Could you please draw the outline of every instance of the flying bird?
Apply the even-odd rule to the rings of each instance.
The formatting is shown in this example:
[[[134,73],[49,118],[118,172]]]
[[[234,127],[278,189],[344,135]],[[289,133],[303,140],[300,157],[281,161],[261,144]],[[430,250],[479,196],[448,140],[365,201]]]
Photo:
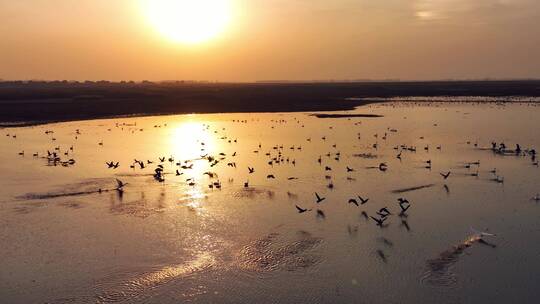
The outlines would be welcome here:
[[[401,204],[400,205],[401,209],[400,216],[404,216],[406,211],[412,206],[409,204],[405,206]]]
[[[117,190],[122,191],[124,186],[125,186],[129,183],[124,183],[124,182],[118,179],[116,179],[117,185],[116,191]]]
[[[385,207],[381,208],[378,212],[375,212],[380,216],[382,217],[380,218],[385,218],[389,215],[391,214],[389,210],[388,211],[387,207]]]
[[[388,217],[379,218],[381,219],[371,216],[369,217],[372,218],[377,224],[377,226],[382,227],[382,226],[384,222],[387,218]]]
[[[325,197],[322,197],[318,195],[320,194],[316,193],[315,192],[316,200],[317,198],[316,203],[320,203],[326,199]]]
[[[440,174],[445,180],[450,176],[451,172],[450,171],[446,173],[440,173]]]
[[[302,208],[297,205],[295,205],[295,206],[298,211],[298,213],[302,213],[306,212],[311,211],[311,209],[303,208]]]
[[[360,196],[357,196],[359,200],[360,200],[362,205],[368,202],[369,200],[369,198],[367,198],[365,199]]]

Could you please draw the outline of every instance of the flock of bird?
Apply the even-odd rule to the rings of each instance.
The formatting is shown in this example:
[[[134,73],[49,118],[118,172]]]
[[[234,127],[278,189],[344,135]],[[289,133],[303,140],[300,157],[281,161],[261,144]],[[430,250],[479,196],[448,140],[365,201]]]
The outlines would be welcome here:
[[[207,160],[211,169],[227,158],[226,154],[222,152],[216,155],[203,154],[199,159],[180,161],[175,161],[174,157],[158,157],[158,163],[154,171],[154,176],[157,181],[164,182],[166,173],[164,163],[168,162],[176,165],[175,175],[180,176],[184,174],[181,170],[188,170],[193,168],[193,162],[199,160]],[[518,143],[514,150],[508,149],[505,143],[491,142],[491,151],[496,154],[503,155],[530,156],[533,165],[538,166],[535,149],[522,149]],[[67,166],[76,164],[75,158],[62,159],[61,154],[67,156],[75,150],[73,144],[64,152],[60,152],[60,145],[46,151],[45,157],[49,165],[58,165]],[[275,145],[264,155],[268,157],[268,166],[284,163],[296,166],[296,159],[284,156],[284,145]],[[401,161],[404,152],[416,152],[418,147],[407,145],[398,145],[393,148],[397,151],[396,158]],[[135,159],[130,165],[131,169],[145,169],[156,161]],[[116,169],[120,168],[120,162],[112,160],[104,162],[108,169]],[[497,175],[497,170],[492,168],[493,182],[504,183],[504,177]],[[341,152],[327,152],[326,157],[339,161],[341,157]],[[387,162],[380,162],[378,166],[367,168],[376,168],[383,172],[387,171],[389,167]],[[390,134],[398,131],[394,128],[388,128],[381,138],[386,141]],[[469,169],[474,166],[480,167],[480,161],[464,163],[464,168]],[[441,177],[446,181],[450,176],[452,171],[440,172]],[[136,124],[122,124],[117,123],[116,128],[136,127]],[[51,135],[51,141],[56,141],[53,130],[46,130],[45,135]],[[424,168],[432,170],[432,160],[426,160]],[[220,188],[220,182],[209,184],[210,188]],[[226,166],[236,168],[236,161],[229,161]],[[248,174],[255,173],[255,167],[247,166]],[[333,170],[329,164],[324,164],[324,170],[328,172]],[[350,166],[345,166],[346,172],[350,173],[356,171]],[[211,178],[218,175],[208,171],[203,173]],[[289,150],[303,150],[301,145],[293,146]],[[225,136],[220,139],[226,139],[230,143],[237,143],[237,139],[232,140]],[[253,152],[258,154],[262,149],[261,143]],[[276,179],[275,174],[266,174],[267,179]],[[335,184],[331,181],[327,184],[328,189],[333,189]],[[317,162],[322,166],[323,160],[322,155],[317,158]],[[316,203],[321,203],[321,197],[316,193]],[[16,139],[18,135],[9,133],[5,135]],[[202,152],[205,151],[205,142],[200,142]],[[467,175],[478,177],[478,170]],[[358,206],[356,199],[352,199],[348,202]],[[247,123],[247,120],[234,120],[233,122]],[[77,128],[75,139],[82,134]],[[41,153],[35,152],[31,155],[38,158]],[[195,182],[188,178],[189,185],[194,186]],[[368,201],[359,197],[360,203],[364,204]],[[273,123],[286,123],[286,120],[273,121]],[[430,146],[426,145],[422,149],[429,152]],[[203,128],[209,131],[210,125],[204,124]],[[287,177],[288,181],[298,179],[297,177]],[[377,149],[378,143],[372,144],[372,148]],[[233,159],[238,154],[234,152],[230,155]],[[244,187],[249,187],[249,181],[245,181]],[[443,147],[439,145],[435,148],[440,151]],[[322,135],[321,140],[326,141],[327,137]],[[25,156],[24,149],[18,155]],[[330,180],[333,178],[327,174],[325,178]],[[161,128],[161,125],[154,125],[154,128]],[[307,138],[306,142],[311,142],[312,138]],[[299,210],[309,210],[297,206]],[[379,137],[378,133],[374,135],[375,139]],[[103,140],[97,144],[103,146]],[[332,148],[336,148],[337,144],[333,144]],[[351,176],[347,180],[355,180]],[[478,147],[477,141],[473,147]],[[138,129],[139,131],[143,131],[142,127]],[[469,140],[467,144],[472,144]],[[273,155],[272,151],[277,151]]]
[[[217,166],[225,165],[229,168],[236,169],[238,165],[236,159],[239,155],[236,151],[228,155],[223,152],[212,154],[208,153],[205,141],[198,141],[200,148],[200,157],[186,160],[179,160],[172,156],[159,156],[155,159],[134,159],[129,165],[130,170],[153,170],[152,176],[157,182],[164,183],[169,175],[180,177],[193,168],[196,162],[204,162],[210,171]],[[283,164],[294,167],[297,165],[296,154],[287,154],[287,149],[292,152],[300,153],[306,149],[303,145],[298,144],[287,146],[283,144],[272,145],[265,147],[260,142],[252,152],[259,156],[264,156],[269,167]],[[401,225],[410,230],[407,217],[412,205],[405,197],[398,197],[394,208],[386,206],[380,208],[375,212],[369,215],[365,210],[361,212],[361,216],[381,228],[386,228],[388,219],[395,215],[401,219]],[[467,144],[483,150],[490,150],[495,155],[529,157],[533,166],[538,166],[535,149],[522,149],[521,145],[517,144],[515,149],[508,149],[505,143],[492,142],[490,148],[480,148],[478,143],[472,143],[468,140]],[[71,156],[74,151],[74,144],[64,151],[57,145],[44,153],[37,152],[31,153],[33,157],[46,159],[49,165],[71,166],[77,162]],[[331,144],[329,153],[319,155],[315,161],[323,170],[324,179],[328,180],[326,187],[331,190],[335,188],[332,174],[334,170],[331,160],[339,162],[343,155],[337,148],[337,144]],[[319,192],[314,192],[314,207],[306,207],[299,203],[294,204],[297,213],[304,214],[315,211],[315,216],[319,219],[326,219],[326,214],[321,206],[330,202]],[[410,145],[401,144],[393,147],[396,152],[395,156],[400,162],[406,158],[406,153],[415,153],[419,150],[424,150],[428,154],[431,148],[428,144],[420,148]],[[399,131],[394,128],[387,128],[383,134],[374,134],[375,143],[371,144],[371,149],[377,149],[380,144],[379,140],[385,141],[393,134]],[[222,184],[216,172],[206,171],[202,174],[212,180],[207,185],[209,189],[222,189]],[[371,201],[368,197],[356,194],[345,203],[357,207],[361,207]],[[243,188],[251,188],[248,177],[262,170],[250,165],[245,167],[247,176],[243,184]],[[123,130],[129,130],[133,133],[145,130],[134,124],[123,124],[117,123],[116,128]],[[477,170],[466,174],[475,177],[479,176],[478,169],[480,161],[464,163],[463,168],[468,170],[477,168]],[[128,184],[116,178],[116,186],[111,189],[98,189],[97,192],[110,191],[124,191]],[[117,160],[107,160],[104,164],[107,169],[114,170],[122,168],[122,164]],[[383,173],[391,169],[386,161],[365,169],[377,169]],[[492,176],[491,180],[498,183],[504,183],[504,177],[499,175],[495,168],[489,171]],[[220,132],[225,133],[227,129],[213,130],[208,123],[201,126],[205,132],[213,132],[216,137]],[[350,182],[356,179],[349,175],[358,171],[350,165],[343,168]],[[232,144],[238,143],[238,139],[223,134],[218,138]],[[198,180],[192,176],[184,180],[188,186],[194,187],[199,184]],[[443,182],[453,177],[451,171],[439,172]],[[429,159],[424,161],[423,169],[432,170],[433,162]],[[281,124],[287,123],[287,120],[272,120],[272,129]],[[280,179],[274,172],[265,173],[267,179]],[[51,137],[51,141],[56,141],[53,130],[46,130],[45,134]],[[326,144],[331,138],[326,135],[322,135],[319,140]],[[287,176],[285,180],[298,180],[298,176]],[[540,202],[540,194],[536,194],[531,200]],[[300,128],[304,126],[299,119],[293,118]],[[247,124],[248,120],[233,120],[233,122]],[[75,139],[82,135],[78,128],[75,132]],[[17,135],[9,133],[5,135],[16,140]],[[314,139],[310,137],[305,139],[308,146]],[[443,146],[437,145],[434,149],[441,151]],[[102,147],[106,144],[101,140],[97,144]],[[154,125],[154,128],[166,127],[166,125]],[[20,151],[19,156],[25,156],[25,151]],[[363,137],[358,132],[357,136],[359,140]],[[445,183],[444,187],[449,191]],[[355,125],[361,124],[357,121]]]

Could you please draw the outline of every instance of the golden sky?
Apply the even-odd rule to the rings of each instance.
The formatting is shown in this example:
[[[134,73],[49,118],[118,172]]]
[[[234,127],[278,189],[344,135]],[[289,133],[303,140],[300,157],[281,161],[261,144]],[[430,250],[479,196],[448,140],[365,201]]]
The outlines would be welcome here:
[[[145,0],[0,0],[0,79],[137,80],[198,80],[241,81],[272,80],[407,79],[536,78],[540,78],[540,1],[536,0],[229,0],[230,10],[226,24],[215,37],[194,43],[173,40],[151,22]],[[183,28],[191,31],[194,27],[181,23]],[[186,21],[189,15],[178,13]],[[178,0],[155,0],[159,2]]]

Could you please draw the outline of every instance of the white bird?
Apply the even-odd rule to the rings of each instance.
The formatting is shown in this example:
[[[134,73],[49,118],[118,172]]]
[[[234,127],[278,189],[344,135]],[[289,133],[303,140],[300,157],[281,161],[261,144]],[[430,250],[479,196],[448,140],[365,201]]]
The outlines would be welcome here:
[[[481,238],[481,237],[486,236],[496,236],[496,234],[494,234],[486,232],[479,231],[471,227],[472,228],[470,228],[473,233]]]

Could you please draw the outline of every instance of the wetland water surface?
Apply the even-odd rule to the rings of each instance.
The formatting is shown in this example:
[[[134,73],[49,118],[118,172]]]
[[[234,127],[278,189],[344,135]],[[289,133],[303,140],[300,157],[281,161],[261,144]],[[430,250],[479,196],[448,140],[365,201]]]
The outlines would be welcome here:
[[[530,150],[540,148],[540,107],[534,104],[392,102],[367,106],[322,119],[307,113],[190,115],[96,120],[0,130],[0,297],[2,303],[336,303],[348,302],[383,303],[536,303],[540,293],[537,287],[540,276],[540,204],[532,199],[540,189],[540,170]],[[407,199],[410,207],[403,213],[397,198]],[[116,178],[127,184],[118,192]],[[496,234],[483,236],[473,229]],[[497,143],[497,153],[492,150],[492,141]],[[315,192],[324,200],[317,204]],[[373,218],[384,221],[379,227]],[[512,151],[520,143],[521,151]],[[501,142],[507,147],[498,151]]]

